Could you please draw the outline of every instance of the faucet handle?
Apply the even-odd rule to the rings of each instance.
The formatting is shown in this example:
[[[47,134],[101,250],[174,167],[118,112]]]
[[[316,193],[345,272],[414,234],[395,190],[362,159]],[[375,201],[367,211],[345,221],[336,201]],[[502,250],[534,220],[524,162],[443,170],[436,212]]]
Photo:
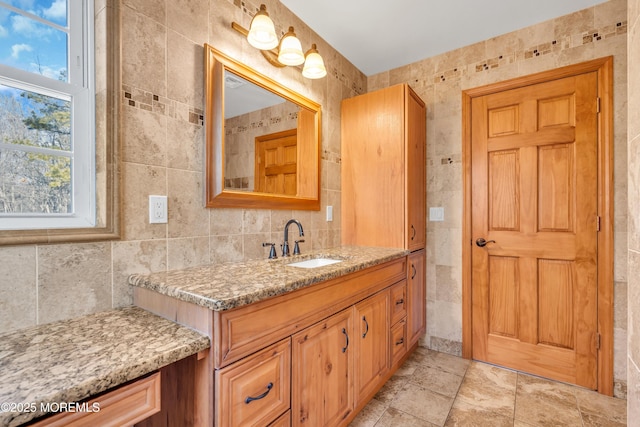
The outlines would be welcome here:
[[[266,242],[262,243],[262,247],[271,246],[268,259],[276,259],[277,257],[276,251],[275,248],[275,243],[269,243]]]
[[[296,240],[295,243],[294,248],[293,255],[299,255],[300,253],[299,243],[305,242],[305,240],[303,239],[299,240]]]

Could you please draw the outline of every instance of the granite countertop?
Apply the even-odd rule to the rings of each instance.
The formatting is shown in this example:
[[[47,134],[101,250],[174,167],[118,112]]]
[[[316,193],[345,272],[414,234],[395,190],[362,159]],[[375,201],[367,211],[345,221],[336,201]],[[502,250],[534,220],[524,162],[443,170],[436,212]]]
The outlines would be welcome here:
[[[379,264],[406,256],[410,252],[403,249],[368,247],[351,247],[347,246],[316,251],[307,254],[272,260],[257,260],[242,262],[233,262],[146,275],[133,275],[129,277],[129,284],[144,288],[216,311],[224,311],[260,301],[267,298],[277,296],[327,280],[335,278]],[[326,266],[310,269],[287,266],[291,262],[321,257],[339,259],[343,262]]]
[[[45,414],[40,411],[41,404],[77,402],[137,378],[210,347],[208,337],[136,307],[128,307],[23,329],[0,336],[0,426],[16,426]]]

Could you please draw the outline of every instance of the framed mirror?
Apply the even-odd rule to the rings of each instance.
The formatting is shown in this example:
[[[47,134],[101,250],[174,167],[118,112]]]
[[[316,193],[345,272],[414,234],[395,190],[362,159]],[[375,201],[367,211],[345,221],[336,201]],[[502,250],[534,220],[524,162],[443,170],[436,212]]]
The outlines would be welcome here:
[[[205,118],[206,140],[205,152],[206,206],[274,209],[320,210],[320,152],[321,106],[316,103],[205,44]]]

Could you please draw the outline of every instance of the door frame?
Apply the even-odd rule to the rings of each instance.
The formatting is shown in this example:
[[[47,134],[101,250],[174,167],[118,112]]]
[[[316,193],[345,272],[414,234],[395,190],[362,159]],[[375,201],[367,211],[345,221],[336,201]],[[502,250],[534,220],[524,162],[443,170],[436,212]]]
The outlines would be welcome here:
[[[597,283],[597,326],[600,343],[597,355],[597,392],[610,396],[613,395],[613,254],[614,199],[613,178],[613,56],[602,58],[471,89],[462,91],[462,121],[463,207],[462,262],[462,356],[467,359],[472,359],[472,238],[471,174],[472,170],[471,147],[471,103],[474,98],[508,90],[591,72],[597,72],[598,96],[600,100],[600,109],[598,117],[598,133],[597,137],[598,163],[598,214],[600,218],[600,228],[597,241],[597,260],[598,264]]]

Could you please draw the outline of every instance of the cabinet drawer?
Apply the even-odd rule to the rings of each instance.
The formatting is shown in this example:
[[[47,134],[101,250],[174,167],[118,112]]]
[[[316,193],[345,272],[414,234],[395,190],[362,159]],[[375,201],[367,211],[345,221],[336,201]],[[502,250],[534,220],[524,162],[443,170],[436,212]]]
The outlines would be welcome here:
[[[61,426],[70,427],[121,426],[132,425],[160,411],[161,395],[161,385],[160,372],[152,375],[106,393],[87,402],[87,408],[93,408],[94,403],[99,405],[99,412],[68,412],[57,414],[32,425],[38,427],[54,427]]]
[[[276,420],[273,423],[269,424],[269,427],[290,427],[291,425],[291,415],[290,411],[288,411]]]
[[[391,325],[393,325],[399,321],[406,316],[406,309],[407,305],[406,301],[406,281],[403,281],[391,287]]]
[[[405,319],[403,319],[391,328],[391,342],[392,366],[396,364],[404,355],[406,352],[407,347],[406,328],[406,322]]]
[[[290,339],[287,338],[253,355],[215,372],[216,426],[266,425],[288,409],[290,404],[290,390],[291,348]]]

